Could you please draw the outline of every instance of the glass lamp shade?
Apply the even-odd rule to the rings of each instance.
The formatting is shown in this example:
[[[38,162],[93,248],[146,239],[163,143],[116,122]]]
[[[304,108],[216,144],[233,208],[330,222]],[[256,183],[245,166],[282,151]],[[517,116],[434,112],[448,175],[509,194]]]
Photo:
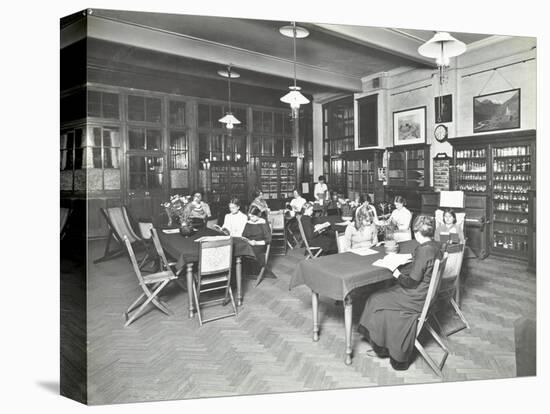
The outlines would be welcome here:
[[[310,101],[298,91],[302,88],[295,86],[289,86],[290,92],[280,98],[281,101],[290,105],[291,108],[294,109],[299,108],[303,104],[308,104]]]
[[[230,112],[227,112],[225,116],[219,119],[219,123],[220,122],[225,124],[227,129],[232,129],[234,125],[242,123]]]
[[[439,66],[449,66],[450,58],[458,56],[466,51],[466,45],[446,32],[437,32],[432,38],[418,48],[419,54],[423,56],[436,59],[436,64]]]

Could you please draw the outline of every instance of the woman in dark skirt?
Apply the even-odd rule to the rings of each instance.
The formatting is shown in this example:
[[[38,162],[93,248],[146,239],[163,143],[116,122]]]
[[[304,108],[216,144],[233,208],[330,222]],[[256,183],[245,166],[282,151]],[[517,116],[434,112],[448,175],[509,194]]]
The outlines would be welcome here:
[[[251,206],[248,214],[249,218],[243,230],[242,237],[248,239],[256,256],[256,266],[251,264],[247,267],[252,271],[251,267],[259,267],[261,269],[265,264],[265,256],[267,244],[271,243],[271,233],[268,223],[261,217],[262,212],[257,206]],[[254,268],[254,273],[256,274],[260,271]]]
[[[409,366],[416,336],[417,322],[425,302],[435,260],[442,257],[441,244],[433,241],[434,229],[434,221],[432,217],[419,216],[415,222],[414,227],[415,239],[420,243],[414,251],[412,262],[395,271],[396,284],[386,289],[374,293],[368,298],[360,321],[359,330],[371,344],[376,354],[380,357],[390,357],[391,366],[397,370],[406,370]]]
[[[337,253],[337,248],[334,233],[330,228],[322,228],[318,227],[323,223],[315,224],[312,217],[313,211],[313,205],[308,202],[303,207],[303,213],[301,217],[301,221],[305,236],[310,247],[320,247],[324,250],[322,254],[326,254]]]

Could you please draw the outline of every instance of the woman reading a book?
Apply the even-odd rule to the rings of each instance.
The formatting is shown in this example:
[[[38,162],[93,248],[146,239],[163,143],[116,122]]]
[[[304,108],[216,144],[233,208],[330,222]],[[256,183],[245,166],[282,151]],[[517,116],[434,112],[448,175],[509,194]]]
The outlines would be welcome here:
[[[411,235],[410,226],[412,218],[412,214],[406,207],[406,199],[401,196],[396,196],[394,199],[394,204],[396,208],[391,214],[391,215],[388,221],[398,229],[394,233],[394,239],[398,242],[406,241],[411,239]],[[433,238],[433,232],[432,235]]]
[[[229,203],[229,207],[230,213],[225,215],[223,226],[220,230],[226,234],[233,236],[242,236],[243,231],[248,221],[248,217],[244,213],[240,211],[240,200],[237,198],[232,198]]]
[[[458,243],[463,243],[465,239],[463,231],[461,226],[457,224],[456,214],[452,208],[446,208],[443,213],[443,222],[438,225],[435,232],[434,239],[437,241],[453,242],[453,239],[457,240]]]
[[[368,298],[360,321],[359,330],[371,345],[373,349],[369,355],[374,354],[382,358],[389,357],[392,367],[397,370],[406,370],[409,366],[416,335],[417,321],[423,307],[427,294],[435,259],[440,259],[442,255],[440,243],[433,241],[434,229],[434,219],[426,216],[419,216],[413,225],[415,238],[419,244],[413,253],[411,262],[394,271],[396,282],[393,286],[374,293]]]
[[[377,229],[374,223],[374,217],[370,214],[366,208],[362,208],[357,211],[354,223],[349,224],[346,228],[342,242],[342,251],[345,252],[352,249],[365,248],[369,248],[378,242],[378,234]]]
[[[242,237],[247,239],[247,240],[252,247],[256,256],[256,261],[260,268],[265,265],[265,258],[266,246],[271,243],[271,231],[265,219],[261,217],[262,211],[255,206],[251,206],[248,215],[248,219],[242,233]],[[256,275],[258,272],[254,272]]]
[[[335,241],[334,233],[330,228],[330,223],[327,222],[315,224],[313,220],[313,204],[307,201],[304,205],[302,215],[300,219],[301,221],[305,236],[310,247],[321,247],[323,250],[323,254],[337,253],[336,239]]]

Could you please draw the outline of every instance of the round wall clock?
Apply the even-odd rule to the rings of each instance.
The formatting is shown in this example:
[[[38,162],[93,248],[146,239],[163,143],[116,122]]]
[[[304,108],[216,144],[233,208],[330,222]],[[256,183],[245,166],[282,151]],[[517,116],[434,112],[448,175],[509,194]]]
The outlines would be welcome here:
[[[435,138],[438,142],[442,142],[446,140],[448,137],[448,128],[444,125],[440,124],[435,127],[434,134]]]

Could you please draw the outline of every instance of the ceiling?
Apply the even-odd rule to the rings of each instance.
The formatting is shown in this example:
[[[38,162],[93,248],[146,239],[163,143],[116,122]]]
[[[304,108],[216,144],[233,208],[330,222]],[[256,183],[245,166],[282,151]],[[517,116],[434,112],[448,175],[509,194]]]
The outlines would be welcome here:
[[[125,45],[129,51],[147,49],[179,57],[178,60],[166,59],[166,64],[173,70],[206,77],[215,77],[220,66],[232,63],[243,76],[234,82],[273,88],[287,87],[292,79],[292,39],[282,36],[278,29],[290,22],[123,11],[93,9],[88,19],[87,36],[105,41]],[[433,62],[419,55],[416,49],[425,41],[434,36],[432,31],[305,23],[297,22],[311,32],[307,38],[297,40],[297,77],[305,93],[314,94],[360,91],[362,77],[403,67],[433,67]],[[490,36],[485,34],[451,33],[468,45]],[[74,19],[62,21],[62,31],[70,32]],[[125,56],[120,50],[115,50],[110,58]],[[159,60],[145,64],[154,66]]]

